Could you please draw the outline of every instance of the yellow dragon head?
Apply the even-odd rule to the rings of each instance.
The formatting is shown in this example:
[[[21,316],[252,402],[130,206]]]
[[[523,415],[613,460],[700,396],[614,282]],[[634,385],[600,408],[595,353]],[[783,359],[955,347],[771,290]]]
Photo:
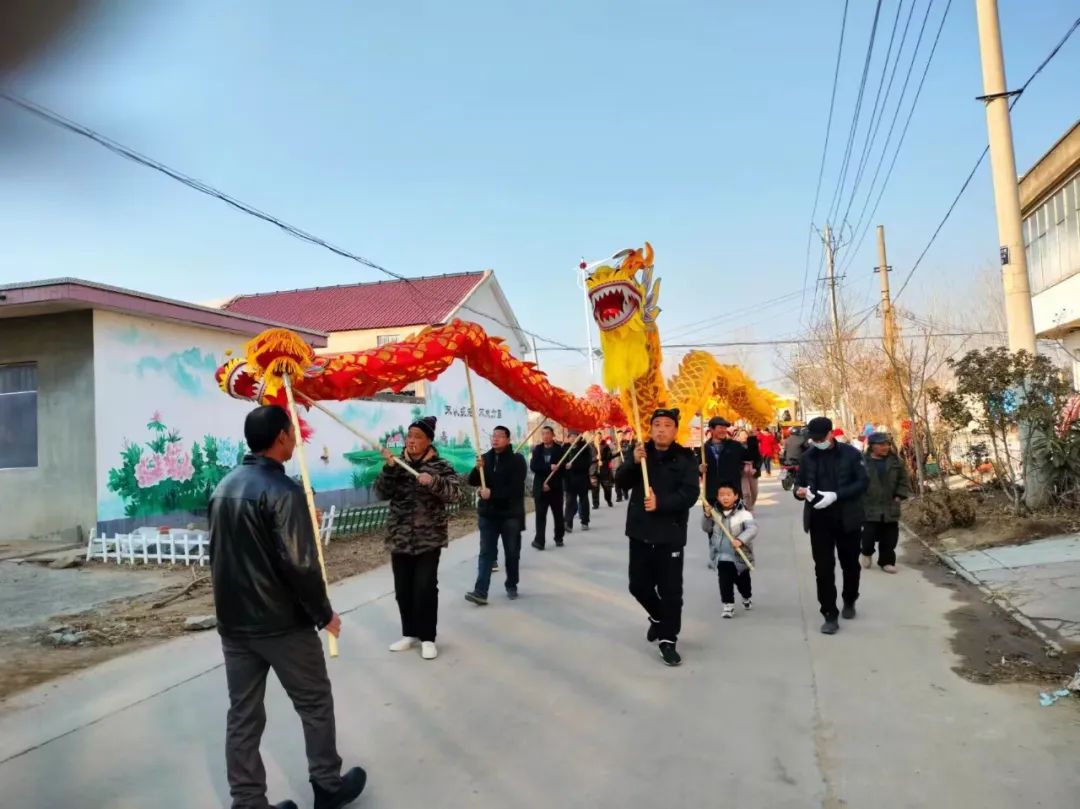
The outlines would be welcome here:
[[[649,360],[646,333],[656,331],[655,320],[660,311],[657,305],[660,283],[653,280],[653,249],[647,241],[644,248],[623,250],[593,269],[586,279],[586,286],[594,318],[598,326],[604,358],[604,380],[606,388],[623,390],[648,372]]]

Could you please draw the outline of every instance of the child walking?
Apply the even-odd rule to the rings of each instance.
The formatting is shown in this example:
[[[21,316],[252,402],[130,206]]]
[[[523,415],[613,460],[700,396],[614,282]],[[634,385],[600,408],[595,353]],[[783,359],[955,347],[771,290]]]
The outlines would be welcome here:
[[[722,618],[729,619],[734,617],[735,588],[739,590],[745,610],[752,609],[752,595],[750,570],[743,556],[752,564],[753,558],[752,543],[759,530],[753,516],[745,507],[739,493],[734,486],[724,483],[718,487],[717,499],[710,516],[703,517],[702,527],[709,536],[710,548],[710,559],[716,566],[723,609]]]

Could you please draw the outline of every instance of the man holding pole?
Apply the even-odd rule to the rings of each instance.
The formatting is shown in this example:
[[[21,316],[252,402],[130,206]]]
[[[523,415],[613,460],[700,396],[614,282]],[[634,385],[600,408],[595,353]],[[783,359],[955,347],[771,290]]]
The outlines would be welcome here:
[[[209,510],[211,571],[218,628],[222,641],[230,703],[227,720],[226,763],[233,809],[267,809],[265,772],[258,747],[266,721],[264,699],[267,674],[272,668],[302,719],[309,772],[317,809],[345,806],[362,793],[367,774],[357,766],[343,776],[337,751],[333,700],[322,648],[315,627],[324,628],[336,638],[342,623],[331,607],[319,563],[317,540],[302,487],[285,474],[284,463],[291,459],[298,442],[290,415],[280,406],[262,406],[248,414],[243,428],[250,454],[220,482],[211,499]],[[276,804],[277,809],[295,809],[296,804],[290,800]]]
[[[568,434],[569,442],[567,450],[570,456],[568,463],[567,477],[564,483],[566,492],[565,517],[565,531],[572,534],[575,516],[580,516],[582,531],[588,531],[590,520],[590,478],[595,472],[595,460],[592,447],[577,430],[570,430]]]
[[[658,409],[653,413],[651,423],[651,440],[634,448],[633,460],[622,463],[616,474],[616,482],[631,491],[627,512],[626,533],[629,539],[629,590],[648,613],[649,625],[646,637],[649,642],[659,641],[660,656],[667,666],[677,666],[682,662],[676,647],[680,627],[683,598],[683,561],[689,512],[699,497],[698,465],[693,453],[675,442],[679,419],[679,409]]]
[[[527,469],[524,458],[512,450],[509,428],[497,426],[491,435],[492,449],[478,458],[476,467],[470,473],[468,481],[471,486],[481,486],[480,469],[485,471],[486,486],[479,489],[478,515],[480,536],[480,550],[476,583],[472,591],[466,594],[465,599],[479,606],[486,605],[492,571],[497,555],[499,539],[502,538],[505,556],[507,597],[512,600],[518,598],[519,564],[522,532],[525,514],[524,503],[524,488]]]
[[[531,546],[538,550],[545,550],[547,511],[551,510],[554,523],[554,540],[556,547],[561,547],[564,543],[563,484],[563,473],[561,463],[566,450],[554,440],[554,429],[546,424],[541,431],[542,441],[533,450],[530,466],[534,476],[533,489],[535,505],[535,536]]]

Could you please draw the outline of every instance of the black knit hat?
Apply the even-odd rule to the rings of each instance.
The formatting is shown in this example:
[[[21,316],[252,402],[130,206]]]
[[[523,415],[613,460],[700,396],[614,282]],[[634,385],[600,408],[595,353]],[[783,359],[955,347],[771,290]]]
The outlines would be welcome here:
[[[807,434],[810,439],[821,441],[833,430],[833,423],[828,417],[815,417],[808,422],[807,427]]]
[[[666,417],[672,419],[678,426],[680,415],[680,411],[676,408],[659,408],[654,411],[650,419],[650,423],[661,417]]]
[[[437,419],[433,416],[425,416],[413,422],[409,425],[409,429],[415,427],[423,432],[430,440],[434,440]]]

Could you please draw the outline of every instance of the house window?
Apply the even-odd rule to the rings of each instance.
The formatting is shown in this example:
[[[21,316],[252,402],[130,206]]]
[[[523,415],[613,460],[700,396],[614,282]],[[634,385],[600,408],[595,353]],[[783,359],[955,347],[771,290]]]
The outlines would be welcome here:
[[[400,342],[401,339],[399,335],[381,335],[377,337],[377,346],[381,347],[382,346],[391,343]]]
[[[31,468],[38,466],[37,383],[37,364],[19,364],[15,365],[0,365],[0,469],[21,468]]]

